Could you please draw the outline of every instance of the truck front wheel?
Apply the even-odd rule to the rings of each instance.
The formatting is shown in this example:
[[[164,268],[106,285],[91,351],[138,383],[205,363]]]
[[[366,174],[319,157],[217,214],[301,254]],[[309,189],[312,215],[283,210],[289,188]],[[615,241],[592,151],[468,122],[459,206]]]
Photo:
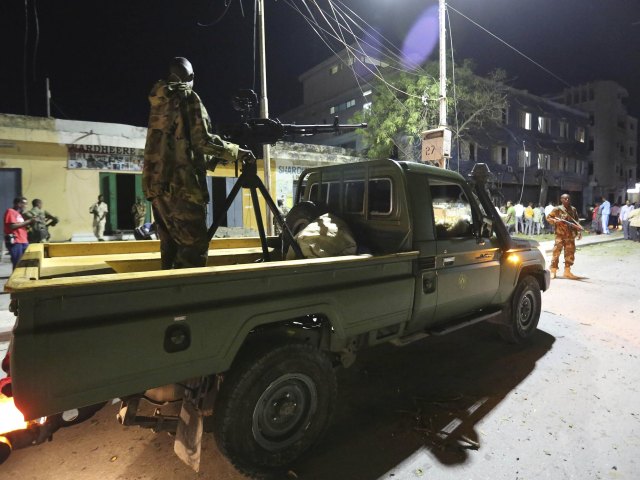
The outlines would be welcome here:
[[[523,343],[533,335],[537,328],[541,311],[541,296],[540,287],[536,279],[532,275],[527,275],[520,279],[510,301],[505,310],[505,316],[506,324],[500,326],[500,334],[503,339],[511,343]]]
[[[274,473],[290,463],[311,447],[328,427],[337,397],[336,378],[329,358],[312,345],[304,344],[287,344],[245,359],[225,375],[214,410],[214,432],[219,448],[239,470],[251,476]]]

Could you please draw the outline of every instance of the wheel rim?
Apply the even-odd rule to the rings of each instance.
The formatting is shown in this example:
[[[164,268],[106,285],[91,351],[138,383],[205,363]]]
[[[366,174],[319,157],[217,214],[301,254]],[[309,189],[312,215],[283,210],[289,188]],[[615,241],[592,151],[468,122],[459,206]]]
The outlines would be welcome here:
[[[519,327],[522,331],[526,331],[529,327],[531,325],[535,309],[536,301],[532,291],[526,291],[523,295],[518,305],[517,314],[517,318]]]
[[[257,401],[253,414],[252,430],[254,438],[259,445],[269,451],[279,450],[285,448],[299,440],[304,434],[317,408],[317,390],[315,384],[309,376],[299,373],[282,375],[268,386]]]

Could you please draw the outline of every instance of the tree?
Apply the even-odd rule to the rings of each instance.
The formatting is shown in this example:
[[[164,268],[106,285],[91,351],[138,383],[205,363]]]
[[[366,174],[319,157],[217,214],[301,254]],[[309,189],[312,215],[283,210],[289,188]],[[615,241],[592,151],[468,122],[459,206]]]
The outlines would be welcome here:
[[[388,158],[396,148],[403,157],[416,159],[420,148],[420,133],[439,126],[439,95],[438,66],[437,62],[431,62],[425,66],[423,75],[400,73],[387,77],[385,82],[380,81],[375,84],[371,108],[354,116],[356,122],[366,121],[369,126],[361,132],[368,147],[367,156],[371,158]],[[452,131],[453,145],[485,128],[497,125],[501,121],[503,111],[507,106],[507,88],[504,83],[506,73],[501,70],[495,70],[483,78],[473,73],[472,61],[466,60],[455,68],[455,100],[452,82],[448,80],[448,117],[447,122]],[[452,79],[452,74],[448,74],[448,79]]]

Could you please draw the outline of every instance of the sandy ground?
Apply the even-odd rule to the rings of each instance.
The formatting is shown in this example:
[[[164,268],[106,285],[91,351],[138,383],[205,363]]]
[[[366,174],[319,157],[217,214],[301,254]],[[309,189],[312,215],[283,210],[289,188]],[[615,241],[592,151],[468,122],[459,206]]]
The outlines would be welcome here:
[[[290,478],[329,480],[414,479],[640,479],[640,313],[640,244],[623,241],[580,248],[574,272],[586,277],[579,281],[554,279],[551,290],[543,294],[543,311],[537,335],[526,349],[501,343],[491,325],[479,325],[441,338],[434,337],[400,348],[385,346],[363,352],[354,366],[339,373],[339,404],[332,426],[321,444],[291,468]],[[77,479],[243,479],[218,452],[210,434],[205,439],[201,472],[195,474],[172,454],[172,437],[134,427],[124,428],[115,422],[116,405],[103,408],[91,421],[55,433],[53,442],[15,452],[0,468],[0,477],[40,480]]]

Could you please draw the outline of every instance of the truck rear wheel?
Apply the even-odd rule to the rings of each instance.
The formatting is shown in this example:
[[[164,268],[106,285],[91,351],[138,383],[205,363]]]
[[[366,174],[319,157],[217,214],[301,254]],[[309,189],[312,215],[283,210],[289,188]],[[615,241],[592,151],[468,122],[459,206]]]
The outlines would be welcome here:
[[[336,401],[337,393],[336,378],[329,358],[312,345],[304,344],[286,344],[247,358],[225,375],[214,410],[214,433],[219,448],[241,472],[253,476],[277,473],[311,447],[328,427]]]
[[[540,287],[536,279],[532,275],[528,275],[521,278],[505,311],[506,320],[506,324],[500,326],[500,334],[503,339],[511,343],[521,344],[531,337],[537,328],[541,311],[541,296]]]

